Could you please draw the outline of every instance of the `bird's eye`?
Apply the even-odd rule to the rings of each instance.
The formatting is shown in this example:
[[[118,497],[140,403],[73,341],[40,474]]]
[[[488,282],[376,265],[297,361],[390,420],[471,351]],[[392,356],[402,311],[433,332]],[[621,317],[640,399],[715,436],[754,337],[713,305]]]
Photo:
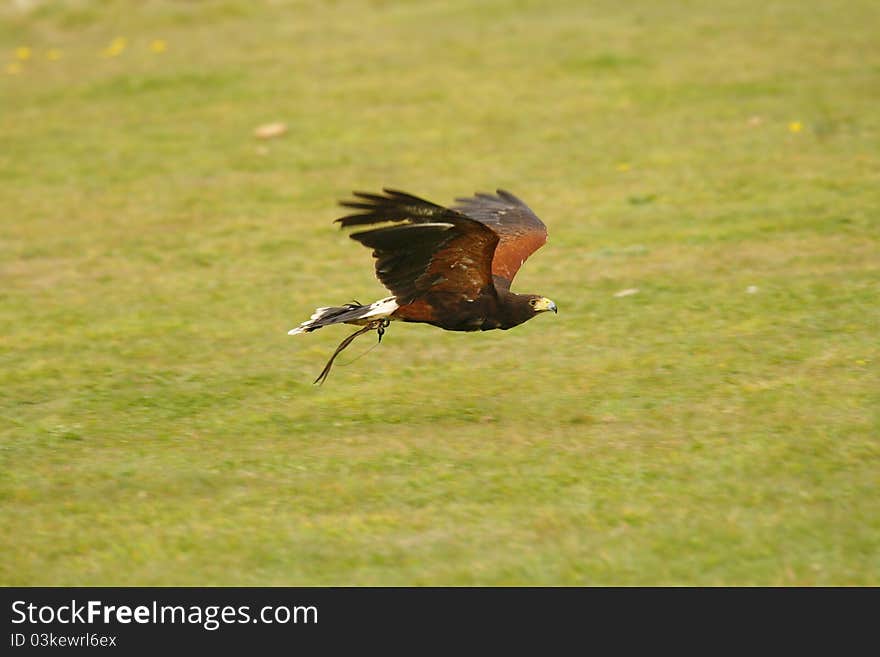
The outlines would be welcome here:
[[[532,307],[535,307],[537,304],[537,300],[533,299],[529,302]]]

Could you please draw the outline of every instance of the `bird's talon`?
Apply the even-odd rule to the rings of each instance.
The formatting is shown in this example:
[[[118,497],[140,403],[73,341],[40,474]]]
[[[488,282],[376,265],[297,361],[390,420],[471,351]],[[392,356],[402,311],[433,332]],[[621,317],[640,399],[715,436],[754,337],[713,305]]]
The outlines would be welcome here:
[[[384,337],[386,327],[390,325],[390,320],[383,318],[385,319],[378,320],[375,324],[376,329],[378,334],[378,342],[381,343],[383,335]]]

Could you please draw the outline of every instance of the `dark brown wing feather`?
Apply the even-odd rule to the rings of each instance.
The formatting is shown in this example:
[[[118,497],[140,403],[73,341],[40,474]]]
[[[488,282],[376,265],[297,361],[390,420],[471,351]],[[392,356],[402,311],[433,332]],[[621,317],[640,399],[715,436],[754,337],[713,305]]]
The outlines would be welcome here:
[[[547,229],[544,224],[525,203],[509,192],[498,189],[496,195],[478,193],[473,197],[456,199],[458,204],[453,209],[488,226],[499,235],[500,241],[495,250],[492,266],[493,275],[503,278],[508,287],[524,261],[547,241]]]
[[[475,300],[480,294],[494,293],[491,266],[493,256],[499,237],[485,225],[461,213],[399,191],[384,189],[385,195],[354,193],[358,200],[342,202],[343,206],[357,209],[362,211],[336,220],[344,227],[392,223],[394,224],[351,234],[353,239],[373,249],[377,277],[395,296],[401,306],[429,293],[442,293],[445,299]]]

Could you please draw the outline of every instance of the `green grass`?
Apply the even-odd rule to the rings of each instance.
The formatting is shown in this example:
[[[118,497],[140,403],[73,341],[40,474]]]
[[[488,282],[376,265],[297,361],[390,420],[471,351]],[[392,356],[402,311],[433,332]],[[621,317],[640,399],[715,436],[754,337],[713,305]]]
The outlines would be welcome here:
[[[880,48],[877,1],[569,2],[149,2],[71,0],[0,9],[0,422],[0,585],[393,585],[880,584]],[[550,226],[551,240],[524,268],[513,287],[553,298],[561,310],[510,331],[460,335],[418,325],[393,325],[381,346],[349,366],[337,366],[325,387],[310,384],[348,328],[291,338],[285,333],[320,305],[383,297],[367,252],[333,227],[339,197],[388,185],[440,201],[502,186],[523,197]],[[258,143],[253,128],[278,119],[290,125],[284,138]],[[116,36],[128,39],[118,56],[100,56]],[[366,339],[342,356],[343,364],[368,348]]]

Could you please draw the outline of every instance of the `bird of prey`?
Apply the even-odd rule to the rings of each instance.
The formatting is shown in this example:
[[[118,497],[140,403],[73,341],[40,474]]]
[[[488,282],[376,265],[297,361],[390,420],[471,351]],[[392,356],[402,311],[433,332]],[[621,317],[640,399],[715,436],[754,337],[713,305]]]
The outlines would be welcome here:
[[[499,189],[495,195],[479,193],[472,197],[456,199],[457,205],[444,207],[400,191],[385,188],[382,194],[353,192],[354,200],[341,201],[340,205],[358,211],[335,220],[343,227],[368,227],[349,236],[373,250],[376,277],[392,294],[369,305],[352,302],[338,307],[321,307],[288,334],[308,333],[332,324],[344,323],[363,326],[340,344],[314,383],[323,383],[337,355],[360,335],[376,329],[380,341],[391,320],[426,323],[451,331],[470,331],[512,328],[546,311],[557,312],[557,305],[542,295],[513,293],[510,289],[514,277],[525,260],[548,240],[546,226],[525,203],[509,192]]]

